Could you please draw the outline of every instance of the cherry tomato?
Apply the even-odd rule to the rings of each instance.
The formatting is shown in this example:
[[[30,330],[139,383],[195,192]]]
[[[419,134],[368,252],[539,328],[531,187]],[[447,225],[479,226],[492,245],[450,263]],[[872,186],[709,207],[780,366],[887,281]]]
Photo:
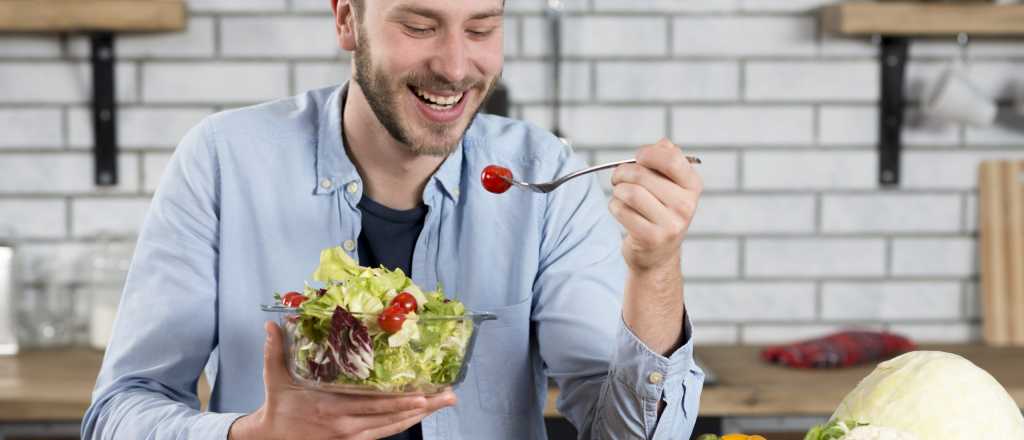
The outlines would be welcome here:
[[[401,306],[397,305],[388,306],[378,317],[378,324],[386,333],[395,333],[399,331],[404,323],[406,315]]]
[[[409,313],[417,311],[418,304],[415,298],[411,293],[407,292],[402,292],[392,299],[390,305],[398,305],[405,313]]]
[[[494,193],[502,193],[506,191],[511,187],[511,183],[502,178],[503,177],[511,180],[513,177],[512,171],[507,168],[495,165],[489,165],[484,168],[481,174],[481,181],[484,188],[488,191]]]
[[[291,291],[286,293],[282,298],[282,302],[285,306],[290,307],[299,307],[300,304],[308,299],[307,297],[298,292]]]

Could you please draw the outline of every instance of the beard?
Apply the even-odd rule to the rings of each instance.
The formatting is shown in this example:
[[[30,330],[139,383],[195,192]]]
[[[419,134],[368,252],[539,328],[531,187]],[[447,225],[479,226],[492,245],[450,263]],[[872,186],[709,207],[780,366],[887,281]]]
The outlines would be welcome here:
[[[496,87],[500,74],[488,81],[481,77],[468,77],[454,84],[438,75],[431,73],[410,72],[402,75],[397,81],[388,82],[390,75],[375,67],[372,61],[370,47],[365,31],[359,31],[357,38],[357,46],[354,52],[355,64],[353,79],[358,84],[375,116],[392,137],[414,154],[438,156],[447,156],[454,150],[477,114]],[[444,124],[423,120],[418,124],[413,120],[403,120],[399,113],[402,94],[411,93],[409,87],[440,92],[459,92],[474,89],[483,97],[471,110],[467,101],[465,112],[471,117]],[[462,99],[468,99],[470,95],[466,94]]]

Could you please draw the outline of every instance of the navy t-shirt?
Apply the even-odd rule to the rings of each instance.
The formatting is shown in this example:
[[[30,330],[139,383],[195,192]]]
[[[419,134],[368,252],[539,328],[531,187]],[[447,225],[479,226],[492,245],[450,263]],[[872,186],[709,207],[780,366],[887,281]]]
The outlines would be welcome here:
[[[411,266],[415,244],[424,225],[427,207],[422,205],[410,210],[395,210],[382,205],[370,199],[364,194],[358,205],[362,214],[362,229],[358,239],[358,253],[360,265],[371,267],[383,266],[389,269],[401,268],[407,276],[411,276]],[[385,438],[385,440],[422,440],[421,426],[417,423],[405,432]]]

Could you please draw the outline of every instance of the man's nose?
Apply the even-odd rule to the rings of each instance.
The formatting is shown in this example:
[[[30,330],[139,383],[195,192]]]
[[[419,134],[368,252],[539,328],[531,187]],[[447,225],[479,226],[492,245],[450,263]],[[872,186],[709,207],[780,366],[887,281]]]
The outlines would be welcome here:
[[[446,33],[446,36],[440,41],[436,55],[432,58],[431,68],[435,73],[443,77],[450,83],[460,83],[466,76],[469,63],[465,37],[462,32],[455,31]]]

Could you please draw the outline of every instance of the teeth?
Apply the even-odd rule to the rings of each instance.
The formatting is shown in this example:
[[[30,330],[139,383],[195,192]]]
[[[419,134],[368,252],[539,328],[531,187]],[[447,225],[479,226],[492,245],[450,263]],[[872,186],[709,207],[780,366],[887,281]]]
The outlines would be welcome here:
[[[440,96],[431,94],[420,89],[414,89],[417,95],[432,103],[427,105],[433,108],[441,110],[451,106],[460,101],[464,94],[463,92],[456,95],[447,97]]]

